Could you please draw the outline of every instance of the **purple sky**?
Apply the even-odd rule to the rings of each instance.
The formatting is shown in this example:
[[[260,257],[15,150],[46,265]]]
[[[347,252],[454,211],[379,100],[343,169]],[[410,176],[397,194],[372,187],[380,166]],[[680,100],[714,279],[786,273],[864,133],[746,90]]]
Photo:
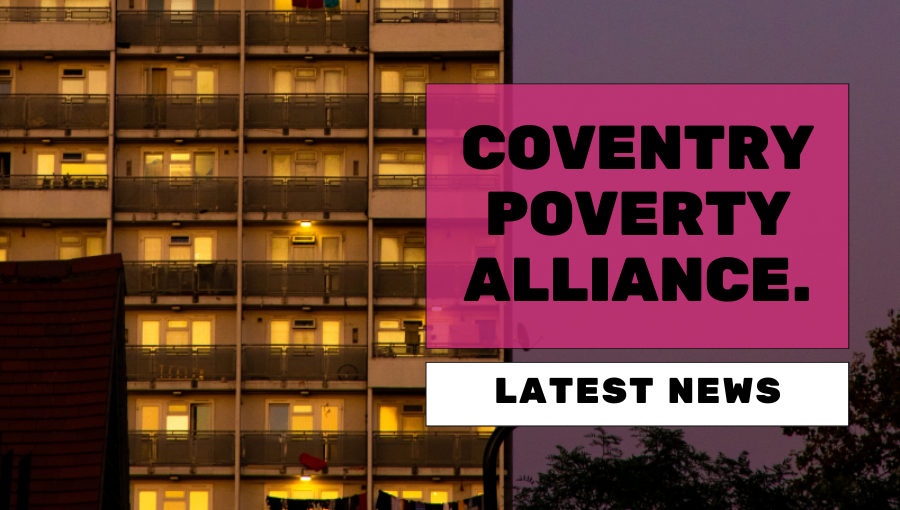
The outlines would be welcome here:
[[[865,337],[867,330],[888,324],[886,313],[892,307],[900,308],[900,267],[896,253],[900,238],[900,176],[891,160],[900,161],[900,70],[894,54],[900,46],[900,32],[896,28],[900,4],[894,1],[844,2],[833,0],[755,0],[748,2],[649,0],[622,2],[587,0],[548,1],[514,0],[514,82],[520,83],[850,83],[850,350],[547,350],[515,351],[515,361],[700,361],[850,361],[852,352],[869,352]],[[685,429],[688,441],[713,455],[719,450],[733,457],[747,449],[754,468],[779,461],[803,442],[782,436],[779,428],[719,427]],[[554,452],[557,444],[570,447],[588,442],[583,437],[591,428],[520,428],[515,434],[515,476],[534,475],[545,467],[545,456]],[[610,428],[614,433],[628,437],[628,429]]]

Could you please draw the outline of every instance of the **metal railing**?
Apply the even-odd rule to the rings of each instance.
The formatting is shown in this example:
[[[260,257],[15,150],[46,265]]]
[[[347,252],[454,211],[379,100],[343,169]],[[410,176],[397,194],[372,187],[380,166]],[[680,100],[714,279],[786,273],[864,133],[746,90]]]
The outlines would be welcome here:
[[[317,211],[365,212],[368,206],[368,196],[367,181],[365,177],[244,177],[244,211],[298,212]]]
[[[367,263],[361,262],[272,262],[248,262],[244,264],[244,282],[243,289],[244,295],[253,296],[313,296],[317,297],[332,296],[367,296]]]
[[[114,182],[115,192],[115,210],[126,212],[237,212],[238,178],[201,177],[117,177]]]
[[[0,7],[0,21],[21,22],[107,22],[111,20],[110,7],[79,8],[69,7],[65,8],[25,7]]]
[[[252,11],[247,13],[246,34],[246,44],[251,45],[295,45],[318,46],[337,44],[354,47],[361,46],[368,46],[368,13],[345,13],[270,11]]]
[[[327,461],[330,466],[362,466],[366,464],[366,432],[342,432],[322,431],[288,432],[248,431],[242,433],[242,450],[241,461],[242,465],[263,465],[300,466],[299,456],[305,453]]]
[[[368,125],[368,100],[366,94],[247,94],[245,106],[245,128],[250,129],[365,129]]]
[[[295,345],[286,346],[274,345],[243,346],[242,373],[244,380],[273,380],[284,381],[288,380],[319,381],[365,381],[367,376],[367,355],[365,346],[333,346],[311,345],[307,346]]]
[[[380,263],[376,263],[374,274],[374,297],[379,298],[391,297],[414,298],[424,298],[426,291],[426,264]]]
[[[373,176],[374,180],[374,187],[377,189],[393,189],[397,188],[406,189],[425,189],[426,185],[426,175],[387,175],[377,174]]]
[[[162,295],[236,295],[237,264],[233,262],[219,261],[196,263],[177,261],[160,261],[158,262],[125,262],[126,295],[131,296],[147,295],[151,296]]]
[[[141,12],[118,12],[117,17],[117,27],[116,42],[121,45],[178,46],[230,45],[240,45],[240,13],[221,11],[214,12],[204,11],[143,11]]]
[[[429,349],[420,344],[412,343],[393,343],[377,342],[373,345],[375,350],[374,357],[429,357],[452,358],[495,358],[499,357],[499,349],[465,348],[443,349]]]
[[[116,129],[187,129],[191,130],[210,129],[224,129],[237,130],[239,117],[239,96],[235,95],[116,95]]]
[[[109,124],[109,95],[46,95],[12,94],[10,95],[0,95],[0,129],[107,129]]]
[[[232,346],[126,346],[126,357],[127,377],[128,381],[157,381],[161,380],[182,381],[236,380],[236,347]]]
[[[374,122],[375,128],[402,129],[424,129],[426,125],[426,96],[422,94],[375,94],[375,117]]]
[[[414,433],[377,432],[373,434],[374,448],[374,467],[397,467],[406,466],[429,467],[481,467],[485,448],[490,435],[471,432],[418,432]]]
[[[128,433],[130,465],[179,465],[202,466],[234,466],[234,431],[200,431],[168,432],[132,431]]]
[[[104,190],[108,188],[108,179],[106,175],[8,175],[0,176],[0,189],[23,190]]]
[[[385,9],[377,8],[375,12],[375,22],[407,23],[472,23],[483,22],[498,23],[500,19],[499,9],[493,8],[465,8],[443,9]]]

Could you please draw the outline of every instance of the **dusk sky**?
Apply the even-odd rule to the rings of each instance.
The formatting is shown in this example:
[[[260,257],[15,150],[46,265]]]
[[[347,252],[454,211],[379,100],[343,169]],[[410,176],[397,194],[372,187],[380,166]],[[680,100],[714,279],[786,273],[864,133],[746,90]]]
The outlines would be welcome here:
[[[900,17],[900,3],[893,1],[848,2],[828,0],[754,0],[750,2],[647,0],[620,2],[590,0],[543,1],[514,0],[513,71],[514,83],[850,83],[850,283],[849,350],[550,350],[514,351],[514,361],[584,361],[607,362],[640,361],[699,362],[850,361],[852,352],[870,352],[864,335],[869,329],[888,325],[887,310],[900,307],[900,264],[896,255],[900,239],[900,174],[896,169],[900,154],[900,67],[893,56],[900,43],[896,22]],[[803,442],[782,436],[780,428],[763,427],[685,428],[688,441],[714,456],[719,450],[733,457],[747,449],[753,468],[780,461]],[[534,475],[546,467],[545,457],[559,444],[568,447],[586,443],[590,428],[519,428],[515,433],[514,476]],[[626,428],[610,428],[616,435],[629,436]]]

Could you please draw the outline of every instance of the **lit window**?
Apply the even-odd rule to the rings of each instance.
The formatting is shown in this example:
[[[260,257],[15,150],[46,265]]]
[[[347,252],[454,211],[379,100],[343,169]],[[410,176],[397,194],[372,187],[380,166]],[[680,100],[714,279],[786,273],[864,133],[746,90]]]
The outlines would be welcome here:
[[[420,490],[402,490],[402,498],[412,500],[419,500],[423,499],[423,492]]]
[[[138,500],[139,502],[138,506],[140,510],[157,510],[157,495],[156,491],[140,491]]]
[[[449,503],[449,495],[447,491],[430,491],[430,503],[434,504]]]
[[[10,241],[10,235],[0,233],[0,262],[8,261],[8,252]]]

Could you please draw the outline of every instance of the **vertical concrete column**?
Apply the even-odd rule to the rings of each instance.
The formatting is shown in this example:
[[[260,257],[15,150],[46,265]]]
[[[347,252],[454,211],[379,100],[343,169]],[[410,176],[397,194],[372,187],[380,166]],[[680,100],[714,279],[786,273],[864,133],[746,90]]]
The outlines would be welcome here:
[[[106,253],[109,254],[113,253],[114,246],[113,239],[113,223],[115,211],[114,208],[114,190],[115,156],[116,152],[115,143],[115,112],[116,68],[116,54],[115,49],[110,51],[109,70],[107,76],[108,82],[107,86],[109,101],[108,136],[108,149],[107,160],[108,172],[107,176],[108,180],[108,198],[109,214],[106,227],[107,232],[106,247]],[[115,30],[115,16],[114,11],[115,1],[111,0],[111,9],[112,22]]]
[[[243,186],[245,142],[244,138],[245,78],[245,46],[246,0],[241,0],[240,17],[240,50],[239,89],[238,164],[237,233],[237,278],[236,301],[236,365],[235,420],[234,510],[240,510],[241,454],[241,432],[242,394],[242,361],[243,269]]]
[[[367,363],[371,363],[374,352],[374,247],[375,242],[373,221],[370,216],[367,221],[368,226],[367,255],[368,260],[367,281]],[[368,63],[368,172],[368,185],[369,207],[371,207],[373,197],[374,165],[374,83],[375,79],[374,70],[374,55],[370,49]],[[373,479],[373,433],[374,429],[373,406],[373,393],[367,378],[367,469],[366,467],[368,508],[374,508]],[[370,3],[370,25],[372,22],[373,10]],[[371,370],[367,370],[367,374],[371,374]]]

